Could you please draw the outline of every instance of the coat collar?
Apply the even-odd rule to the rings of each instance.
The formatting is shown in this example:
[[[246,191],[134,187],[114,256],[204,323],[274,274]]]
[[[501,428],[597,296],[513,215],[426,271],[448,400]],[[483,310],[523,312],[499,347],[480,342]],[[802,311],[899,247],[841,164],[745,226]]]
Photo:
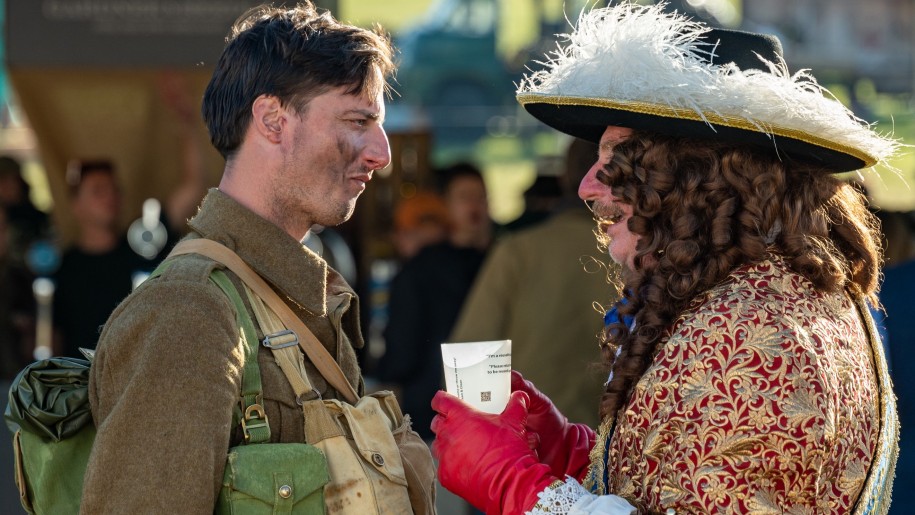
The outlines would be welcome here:
[[[328,285],[329,278],[334,293],[354,293],[347,283],[332,270],[322,258],[293,238],[277,226],[254,213],[218,189],[214,188],[209,190],[196,216],[189,221],[190,228],[201,236],[221,243],[234,251],[281,294],[313,315],[326,316]]]

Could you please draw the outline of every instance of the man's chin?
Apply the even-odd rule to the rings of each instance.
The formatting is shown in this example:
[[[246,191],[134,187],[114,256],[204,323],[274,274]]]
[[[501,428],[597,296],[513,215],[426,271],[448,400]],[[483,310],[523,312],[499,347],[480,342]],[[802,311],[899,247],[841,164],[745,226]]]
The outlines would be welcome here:
[[[316,223],[326,227],[332,227],[337,226],[349,220],[354,213],[356,202],[354,198],[353,200],[342,205],[340,209],[335,213],[329,213],[327,217],[322,217],[322,219],[316,220]]]

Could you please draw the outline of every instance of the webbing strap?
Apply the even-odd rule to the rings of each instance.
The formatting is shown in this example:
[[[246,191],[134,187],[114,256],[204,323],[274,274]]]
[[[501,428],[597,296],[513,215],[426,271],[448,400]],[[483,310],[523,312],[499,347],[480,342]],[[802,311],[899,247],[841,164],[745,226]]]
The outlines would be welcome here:
[[[270,438],[270,428],[262,403],[262,384],[257,358],[258,347],[257,334],[252,321],[235,286],[222,270],[214,269],[208,277],[225,293],[235,309],[237,322],[242,331],[245,347],[245,361],[242,374],[241,403],[233,412],[233,426],[240,424],[245,435],[245,443],[267,443]],[[147,280],[158,277],[170,267],[173,261],[167,258],[156,267]]]
[[[221,270],[213,270],[210,275],[210,280],[222,289],[235,308],[237,321],[242,330],[242,336],[245,341],[245,359],[242,377],[241,396],[241,410],[239,422],[244,430],[246,443],[265,443],[270,441],[270,427],[262,403],[262,387],[260,371],[257,361],[258,343],[255,329],[253,323],[237,290],[226,274]]]
[[[249,301],[258,323],[265,335],[265,345],[270,348],[278,364],[292,387],[297,398],[300,402],[314,398],[313,392],[317,393],[311,385],[306,373],[295,333],[291,331],[291,341],[283,342],[279,345],[267,345],[271,341],[279,340],[279,338],[271,338],[271,336],[286,333],[286,327],[270,307],[245,284],[244,288]]]

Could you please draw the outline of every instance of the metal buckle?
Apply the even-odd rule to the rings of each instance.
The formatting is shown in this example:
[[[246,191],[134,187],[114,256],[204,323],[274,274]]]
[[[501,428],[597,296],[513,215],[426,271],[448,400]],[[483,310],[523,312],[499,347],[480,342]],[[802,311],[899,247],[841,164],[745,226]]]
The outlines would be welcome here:
[[[245,409],[244,417],[242,418],[241,423],[242,428],[246,442],[250,441],[250,437],[249,428],[253,429],[268,426],[267,416],[263,408],[260,404],[252,404]],[[260,422],[249,424],[246,422],[257,419],[263,420]]]
[[[299,341],[295,332],[287,329],[273,334],[266,335],[262,341],[262,345],[270,349],[280,349],[292,346],[298,345]]]

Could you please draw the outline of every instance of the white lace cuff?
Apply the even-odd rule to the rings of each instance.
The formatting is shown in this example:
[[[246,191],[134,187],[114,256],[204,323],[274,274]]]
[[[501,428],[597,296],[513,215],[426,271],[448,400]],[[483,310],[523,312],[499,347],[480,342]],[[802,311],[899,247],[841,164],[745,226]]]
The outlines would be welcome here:
[[[544,490],[538,494],[539,501],[526,515],[539,515],[554,514],[577,515],[599,514],[606,515],[631,515],[637,513],[636,509],[623,498],[613,495],[604,495],[600,496],[592,494],[573,478],[567,476],[566,480],[562,482],[557,480]]]

